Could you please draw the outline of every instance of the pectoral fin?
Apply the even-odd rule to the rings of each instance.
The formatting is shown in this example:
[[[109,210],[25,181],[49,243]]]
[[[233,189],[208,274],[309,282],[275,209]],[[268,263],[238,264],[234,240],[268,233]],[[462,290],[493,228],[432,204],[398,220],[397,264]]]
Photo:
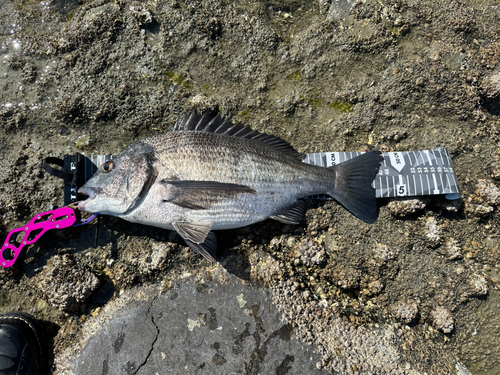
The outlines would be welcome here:
[[[179,222],[175,222],[171,224],[179,234],[192,249],[203,256],[211,262],[215,262],[216,260],[217,239],[214,233],[210,231],[213,223],[211,222],[199,222],[195,223]]]
[[[171,181],[163,180],[166,187],[166,192],[163,201],[172,203],[184,208],[196,210],[207,209],[221,202],[234,197],[240,194],[247,193],[255,194],[256,191],[247,186],[237,184],[216,182],[217,181]]]
[[[269,217],[279,221],[285,224],[299,224],[303,220],[306,209],[305,202],[298,200],[295,204],[290,207],[288,207],[280,212],[276,215]]]

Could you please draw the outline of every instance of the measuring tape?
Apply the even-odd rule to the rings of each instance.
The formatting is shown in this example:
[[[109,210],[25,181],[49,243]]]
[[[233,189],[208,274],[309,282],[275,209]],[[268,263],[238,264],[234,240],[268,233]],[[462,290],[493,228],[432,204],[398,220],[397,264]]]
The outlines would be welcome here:
[[[451,158],[447,150],[442,148],[432,150],[392,152],[382,154],[384,160],[372,185],[376,190],[376,198],[382,198],[433,195],[444,195],[449,201],[461,198],[461,193]],[[362,154],[362,152],[328,152],[307,154],[304,162],[314,165],[326,167],[342,163]],[[321,195],[313,198],[328,199],[330,197]]]

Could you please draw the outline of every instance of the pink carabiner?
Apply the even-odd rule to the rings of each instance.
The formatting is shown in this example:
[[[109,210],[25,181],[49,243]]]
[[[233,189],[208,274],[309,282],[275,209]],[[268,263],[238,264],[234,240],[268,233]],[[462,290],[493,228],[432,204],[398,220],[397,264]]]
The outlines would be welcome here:
[[[16,228],[10,232],[2,247],[0,254],[0,264],[4,267],[11,267],[16,261],[22,251],[23,247],[34,243],[47,231],[51,229],[59,229],[72,226],[77,221],[77,215],[74,208],[64,207],[38,214],[26,225],[20,228]],[[20,232],[25,232],[22,240],[17,240]]]

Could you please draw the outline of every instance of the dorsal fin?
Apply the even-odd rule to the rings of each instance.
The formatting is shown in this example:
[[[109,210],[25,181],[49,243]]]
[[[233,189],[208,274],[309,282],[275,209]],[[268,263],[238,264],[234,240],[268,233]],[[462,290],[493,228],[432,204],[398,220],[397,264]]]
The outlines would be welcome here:
[[[201,116],[197,114],[195,108],[190,114],[186,114],[184,118],[172,128],[172,131],[202,131],[215,133],[240,138],[256,140],[267,144],[301,161],[304,159],[305,155],[297,151],[287,142],[281,138],[254,130],[240,123],[233,124],[229,119],[223,119],[219,114],[215,115],[207,110]]]

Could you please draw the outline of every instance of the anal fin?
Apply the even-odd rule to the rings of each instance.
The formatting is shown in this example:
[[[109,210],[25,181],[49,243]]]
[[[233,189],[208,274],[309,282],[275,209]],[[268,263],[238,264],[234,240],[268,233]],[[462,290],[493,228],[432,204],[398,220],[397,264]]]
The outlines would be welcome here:
[[[289,207],[284,210],[276,215],[269,217],[279,221],[285,224],[299,224],[303,220],[306,209],[305,201],[298,200],[293,206]]]

